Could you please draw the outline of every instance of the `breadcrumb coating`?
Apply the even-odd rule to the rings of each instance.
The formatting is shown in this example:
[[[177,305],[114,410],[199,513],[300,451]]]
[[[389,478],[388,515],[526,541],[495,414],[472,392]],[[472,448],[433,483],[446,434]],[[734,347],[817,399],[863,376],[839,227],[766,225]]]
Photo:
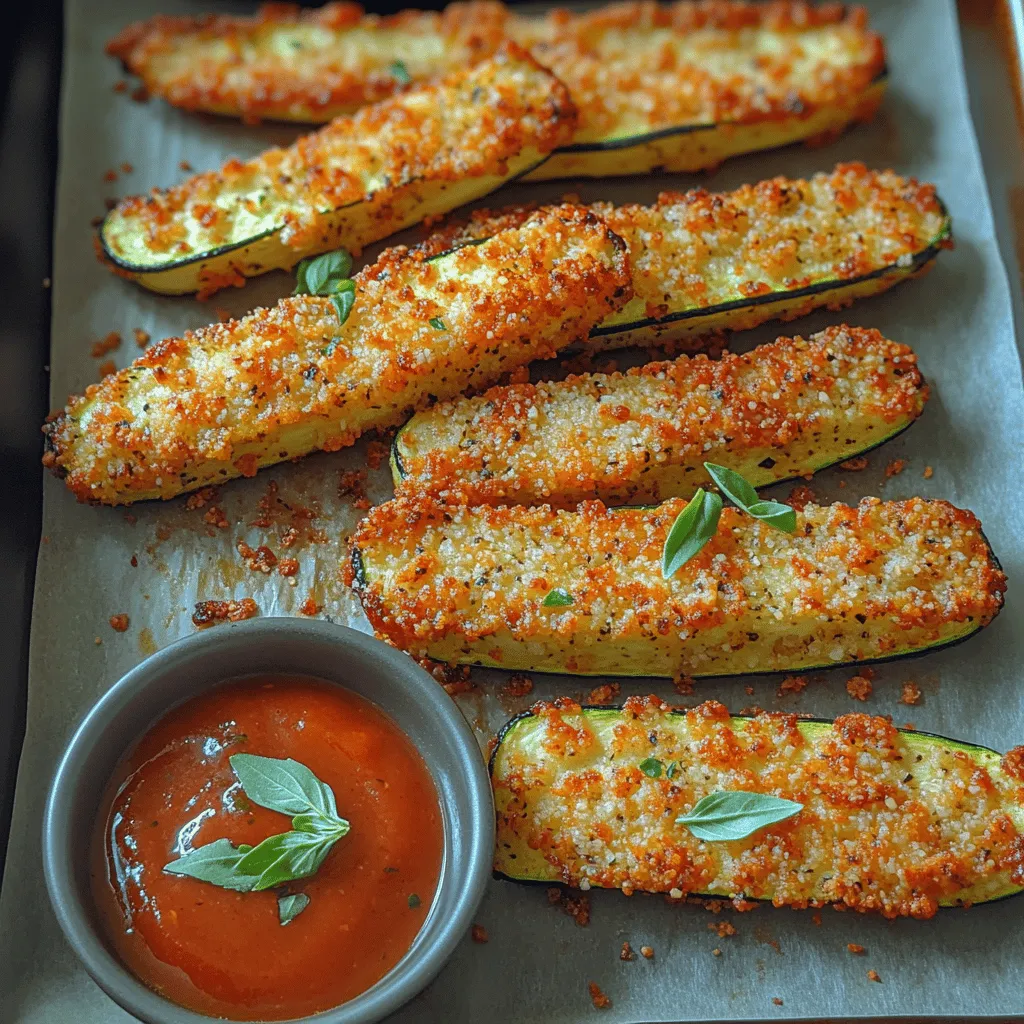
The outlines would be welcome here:
[[[158,342],[128,368],[89,388],[47,423],[44,463],[57,472],[80,499],[117,505],[145,498],[167,498],[320,449],[332,451],[351,443],[365,430],[395,425],[433,400],[492,384],[503,372],[558,352],[630,297],[628,262],[622,241],[586,208],[567,205],[542,212],[519,227],[435,261],[410,256],[404,247],[389,250],[356,276],[356,302],[343,326],[329,297],[300,296],[283,299],[274,307]],[[436,330],[430,320],[443,316],[446,330]]]
[[[497,386],[478,396],[442,402],[414,416],[396,437],[394,449],[399,471],[395,495],[429,493],[453,504],[548,503],[568,508],[593,497],[610,504],[656,502],[668,496],[688,496],[709,482],[704,461],[728,465],[757,486],[805,474],[876,444],[913,421],[923,409],[928,393],[910,348],[885,339],[877,330],[831,327],[809,338],[783,338],[742,355],[727,353],[714,362],[703,355],[653,363],[624,373],[572,375],[562,382]]]
[[[406,11],[387,17],[368,15],[355,3],[330,3],[313,12],[285,4],[265,5],[256,16],[158,17],[129,26],[107,45],[107,52],[144,80],[147,91],[183,108],[259,118],[322,121],[401,91],[407,83],[464,67],[491,54],[507,38],[522,44],[566,83],[582,114],[577,143],[643,134],[668,128],[725,121],[751,123],[810,118],[823,107],[840,106],[855,112],[860,96],[886,69],[882,38],[868,29],[865,11],[835,3],[816,5],[785,0],[760,4],[722,0],[671,3],[626,2],[575,13],[558,9],[534,18],[516,14],[499,2],[453,3],[442,12]]]
[[[864,499],[857,507],[808,505],[798,512],[796,532],[788,536],[730,506],[723,510],[715,536],[669,580],[662,577],[662,556],[667,534],[687,502],[673,498],[659,506],[609,509],[599,501],[583,502],[574,512],[538,507],[448,506],[428,496],[400,498],[374,508],[355,531],[348,575],[377,634],[416,656],[456,664],[487,664],[514,670],[606,675],[707,676],[802,669],[893,657],[954,642],[985,626],[1001,609],[1005,578],[973,514],[941,501]],[[556,587],[569,595],[572,605],[544,606],[545,596]]]
[[[761,899],[799,908],[833,904],[890,917],[932,918],[939,907],[996,898],[1024,887],[1024,786],[1001,766],[997,753],[922,733],[899,732],[887,718],[848,713],[832,722],[799,720],[796,715],[763,712],[752,718],[730,718],[726,707],[712,700],[686,712],[674,711],[654,696],[629,698],[621,709],[583,709],[569,698],[542,703],[508,725],[493,755],[491,769],[498,812],[497,870],[514,878],[623,889]],[[759,829],[743,840],[705,843],[675,821],[708,794],[728,790],[766,793],[804,804],[797,816]],[[653,779],[638,768],[639,761],[652,757],[675,768]],[[1020,746],[1005,757],[1013,761],[1024,749]]]
[[[192,260],[248,243],[275,231],[295,257],[343,245],[353,252],[405,226],[407,195],[432,190],[429,213],[445,212],[466,199],[453,185],[472,179],[495,179],[483,192],[488,192],[512,172],[510,162],[529,153],[528,167],[570,138],[577,119],[566,88],[519,47],[508,43],[488,61],[344,117],[286,148],[274,148],[249,161],[229,160],[220,170],[199,174],[172,188],[122,199],[104,222],[101,235],[108,256],[130,268]],[[359,224],[349,223],[338,238],[337,211],[362,202],[374,208]]]

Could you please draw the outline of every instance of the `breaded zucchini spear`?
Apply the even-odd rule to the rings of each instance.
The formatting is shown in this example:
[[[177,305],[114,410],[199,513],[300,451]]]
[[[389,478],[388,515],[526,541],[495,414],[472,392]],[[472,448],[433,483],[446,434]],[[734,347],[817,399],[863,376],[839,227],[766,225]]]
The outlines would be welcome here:
[[[610,504],[656,502],[671,496],[688,497],[710,481],[703,462],[728,465],[756,487],[808,474],[867,450],[907,428],[922,412],[928,393],[910,348],[885,339],[877,330],[833,326],[809,339],[785,337],[741,355],[727,353],[714,362],[702,355],[654,363],[623,373],[573,375],[563,382],[498,386],[478,396],[445,401],[414,415],[394,438],[391,458],[397,496],[428,493],[454,504],[547,503],[568,508],[593,497]]]
[[[156,18],[127,27],[107,48],[156,95],[187,109],[255,118],[323,121],[398,92],[408,83],[464,67],[491,54],[505,38],[518,41],[565,82],[581,112],[575,139],[530,177],[591,176],[643,173],[659,167],[678,172],[713,166],[730,155],[838,133],[851,122],[872,117],[882,97],[886,79],[884,44],[868,27],[863,9],[784,0],[768,3],[683,1],[674,3],[626,2],[574,14],[560,9],[538,17],[513,14],[500,2],[452,3],[443,13],[408,11],[389,17],[366,15],[353,3],[330,3],[315,12],[271,4],[254,17]]]
[[[707,544],[667,580],[661,562],[668,532],[687,502],[675,498],[655,507],[606,508],[601,502],[583,502],[575,512],[545,507],[454,506],[421,496],[394,500],[372,509],[354,534],[347,574],[377,635],[414,654],[447,663],[586,675],[692,677],[802,670],[897,657],[951,644],[981,629],[1000,611],[1006,581],[974,515],[940,500],[863,501],[856,507],[807,505],[797,513],[795,534],[784,533],[729,506]],[[555,589],[563,592],[557,605],[542,602]]]
[[[634,275],[634,299],[591,333],[590,348],[608,348],[703,337],[713,331],[746,329],[774,319],[790,320],[821,307],[836,309],[928,271],[940,250],[952,247],[951,219],[934,186],[887,171],[868,170],[862,163],[848,163],[807,180],[778,177],[719,194],[700,188],[684,193],[662,193],[654,205],[594,203],[594,208],[629,245]],[[456,223],[434,233],[421,247],[431,255],[519,222],[533,210],[532,205],[493,211],[477,210],[466,223]]]
[[[216,324],[155,345],[129,367],[90,387],[47,423],[44,463],[61,476],[80,500],[116,505],[151,498],[167,498],[321,449],[332,451],[352,443],[363,431],[395,425],[434,398],[446,398],[493,383],[503,372],[557,352],[630,297],[630,278],[624,244],[595,215],[580,206],[553,207],[478,246],[463,248],[434,261],[408,255],[405,249],[390,250],[356,276],[355,304],[343,325],[330,298],[297,296],[225,324]]]
[[[572,135],[577,115],[564,85],[515,44],[504,45],[491,59],[347,116],[285,149],[275,148],[248,162],[231,160],[219,171],[202,173],[175,187],[124,199],[106,217],[98,233],[102,257],[118,272],[156,291],[175,294],[196,291],[206,294],[276,268],[288,269],[304,257],[343,246],[353,252],[422,220],[481,197],[534,166]]]

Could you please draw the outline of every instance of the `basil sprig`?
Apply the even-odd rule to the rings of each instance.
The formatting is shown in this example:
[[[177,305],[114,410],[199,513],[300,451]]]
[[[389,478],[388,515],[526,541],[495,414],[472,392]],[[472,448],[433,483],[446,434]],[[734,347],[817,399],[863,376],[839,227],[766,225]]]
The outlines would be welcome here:
[[[735,471],[721,465],[705,462],[704,467],[718,488],[737,506],[748,514],[786,533],[794,533],[796,529],[796,515],[793,507],[774,501],[761,500],[753,487],[745,478]]]
[[[676,823],[685,825],[694,836],[705,841],[717,842],[743,839],[764,827],[788,819],[804,808],[800,803],[766,794],[741,791],[717,791],[700,799],[689,812],[676,819]]]
[[[669,579],[688,561],[696,555],[716,533],[723,505],[721,498],[715,492],[706,492],[701,487],[677,517],[667,535],[663,550],[662,570],[663,578]]]
[[[239,892],[261,891],[312,876],[318,870],[337,841],[350,831],[349,823],[338,815],[333,791],[307,767],[292,759],[276,759],[248,754],[235,754],[230,759],[230,764],[246,795],[253,803],[292,817],[292,830],[270,836],[254,847],[242,844],[236,847],[226,838],[190,850],[180,858],[165,865],[163,871],[192,878]],[[279,917],[282,925],[289,923],[309,904],[309,898],[303,894],[284,894],[279,897]]]
[[[574,598],[569,592],[562,588],[553,588],[545,597],[541,603],[541,607],[559,607],[570,606],[574,604]]]
[[[411,83],[412,79],[404,62],[400,60],[395,60],[388,66],[388,70],[392,77],[401,85],[407,85]]]
[[[292,295],[306,294],[331,297],[341,326],[347,321],[355,300],[355,282],[349,277],[353,264],[352,255],[342,248],[334,251],[300,261],[296,271],[296,286]]]

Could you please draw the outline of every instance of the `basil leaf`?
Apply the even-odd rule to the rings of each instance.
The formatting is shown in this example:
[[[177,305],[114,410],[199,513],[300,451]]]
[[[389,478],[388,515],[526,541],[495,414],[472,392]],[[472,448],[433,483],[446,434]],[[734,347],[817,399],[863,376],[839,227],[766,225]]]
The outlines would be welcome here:
[[[666,777],[671,781],[679,771],[679,765],[678,761],[671,761],[667,767],[665,773]]]
[[[429,323],[431,327],[438,331],[446,331],[447,327],[442,319],[437,317],[429,319]]]
[[[406,85],[410,84],[412,80],[406,66],[402,60],[395,60],[389,65],[388,70],[394,79],[402,85]]]
[[[574,604],[574,598],[565,590],[561,588],[553,588],[545,597],[541,603],[541,607],[556,607],[569,606]]]
[[[296,831],[292,831],[272,836],[262,842],[240,860],[236,869],[245,874],[258,876],[252,890],[259,891],[274,887],[290,881],[308,877],[316,872],[340,835],[332,837]]]
[[[421,905],[421,901],[419,895],[414,893],[408,896],[407,902],[410,909],[416,909]]]
[[[641,772],[647,776],[656,779],[661,777],[663,771],[664,765],[659,759],[653,757],[649,757],[640,762],[638,766]]]
[[[189,877],[228,889],[243,892],[253,890],[258,878],[237,871],[238,864],[245,857],[248,847],[235,848],[225,837],[191,850],[180,858],[165,865],[163,870],[171,874]]]
[[[784,532],[794,533],[796,529],[796,512],[789,506],[778,502],[761,500],[750,483],[738,473],[723,466],[705,462],[704,466],[716,485],[734,504],[753,517]]]
[[[737,791],[718,791],[705,796],[686,814],[676,819],[676,823],[685,825],[696,838],[713,842],[737,840],[745,838],[762,828],[793,816],[803,809],[803,804],[766,794]]]
[[[662,574],[665,579],[671,578],[682,566],[699,552],[716,533],[722,509],[722,500],[717,494],[698,489],[695,495],[678,516],[667,534],[663,550]]]
[[[345,248],[340,249],[301,261],[296,272],[296,287],[293,294],[325,295],[334,290],[339,282],[349,277],[353,263],[352,256]]]
[[[319,780],[309,768],[292,759],[276,759],[250,754],[241,753],[230,756],[229,762],[249,799],[263,807],[289,815],[296,815],[313,811],[329,817],[338,817],[333,793],[329,786]]]
[[[318,813],[295,815],[292,820],[293,830],[300,832],[327,837],[339,838],[347,834],[350,830],[349,824],[346,820],[336,817],[326,817]]]
[[[339,321],[339,325],[344,325],[350,315],[355,299],[355,284],[351,279],[339,282],[336,292],[331,296]]]
[[[289,924],[296,917],[309,905],[310,899],[304,892],[279,897],[278,902],[279,921],[282,926]]]

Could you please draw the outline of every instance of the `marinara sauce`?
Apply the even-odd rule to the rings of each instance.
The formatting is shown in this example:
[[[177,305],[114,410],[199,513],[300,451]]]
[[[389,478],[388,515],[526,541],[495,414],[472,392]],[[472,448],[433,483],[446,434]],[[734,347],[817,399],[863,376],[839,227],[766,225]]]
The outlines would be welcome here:
[[[323,1011],[359,995],[385,975],[405,955],[425,919],[438,881],[443,851],[443,826],[436,790],[422,758],[399,728],[375,706],[341,687],[302,677],[269,676],[226,685],[184,703],[157,723],[123,762],[111,783],[109,808],[99,824],[93,855],[93,890],[108,939],[125,964],[146,984],[175,1003],[200,1013],[237,1020],[281,1020]],[[280,925],[275,890],[241,893],[163,871],[163,866],[192,848],[223,838],[254,846],[270,835],[291,830],[291,818],[248,801],[229,764],[229,756],[241,752],[299,761],[334,790],[339,815],[349,821],[351,832],[339,839],[314,877],[288,884],[288,891],[306,893],[310,904],[287,925]]]

